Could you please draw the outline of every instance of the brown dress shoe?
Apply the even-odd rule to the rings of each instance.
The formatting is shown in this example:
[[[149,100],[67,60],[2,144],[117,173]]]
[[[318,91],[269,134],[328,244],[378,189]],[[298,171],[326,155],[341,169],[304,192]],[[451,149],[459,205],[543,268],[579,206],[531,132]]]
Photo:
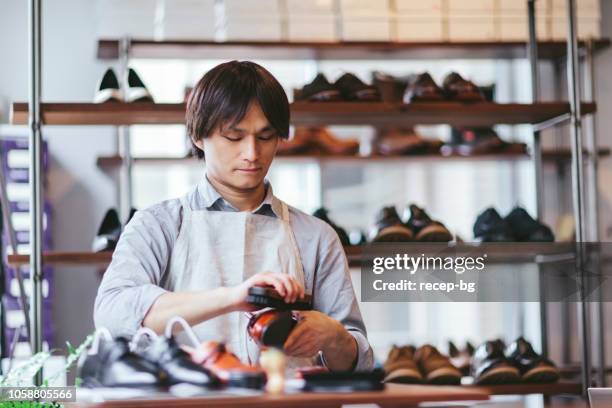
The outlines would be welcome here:
[[[404,211],[404,218],[406,221],[406,226],[410,228],[415,235],[415,240],[423,242],[447,242],[452,241],[453,237],[447,228],[439,221],[432,220],[424,210],[414,204],[410,204]]]
[[[443,355],[434,347],[430,345],[424,345],[415,351],[415,359],[420,369],[424,376],[426,383],[442,385],[458,385],[461,381],[461,372],[454,366],[453,366],[448,357]]]
[[[426,140],[416,133],[413,128],[389,128],[389,129],[378,130],[375,143],[377,153],[383,155],[402,155],[417,154],[425,152],[428,147]]]
[[[384,364],[385,377],[384,382],[409,384],[420,383],[423,381],[423,377],[414,359],[415,350],[414,346],[405,346],[399,347],[394,345],[389,353],[386,361]]]
[[[341,139],[335,136],[326,128],[311,128],[311,135],[313,142],[319,146],[321,152],[333,155],[354,155],[358,153],[359,149],[359,141],[356,139]]]
[[[465,79],[455,72],[452,72],[446,76],[443,83],[444,92],[448,99],[465,102],[485,101],[485,98],[480,89],[472,82]]]
[[[278,155],[289,155],[312,154],[318,147],[312,137],[312,133],[310,128],[305,128],[299,127],[295,129],[293,137],[287,141],[283,139],[279,141],[277,152]]]
[[[445,98],[444,94],[442,90],[428,73],[424,73],[414,77],[411,81],[404,92],[403,99],[404,103],[422,102],[443,101]]]

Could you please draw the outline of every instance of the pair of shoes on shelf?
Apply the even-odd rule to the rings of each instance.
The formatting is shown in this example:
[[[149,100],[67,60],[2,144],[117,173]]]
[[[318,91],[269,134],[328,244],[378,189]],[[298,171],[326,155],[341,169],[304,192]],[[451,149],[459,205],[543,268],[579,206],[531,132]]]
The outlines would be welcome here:
[[[383,100],[395,102],[403,101],[404,103],[450,101],[471,102],[485,101],[485,96],[479,87],[472,82],[463,78],[460,74],[453,72],[449,73],[445,78],[441,87],[437,84],[428,72],[401,77],[397,77],[379,72],[373,72],[373,82],[383,96]]]
[[[384,368],[386,375],[384,382],[401,383],[406,384],[423,383],[443,385],[456,385],[460,384],[461,378],[461,373],[451,362],[449,358],[441,353],[434,347],[430,345],[423,345],[417,349],[413,346],[403,346],[399,347],[394,345],[388,355]]]
[[[137,74],[134,69],[129,68],[125,80],[127,86],[125,96],[121,88],[117,77],[112,68],[108,68],[104,74],[99,84],[94,97],[94,103],[117,102],[153,102],[153,98],[141,79]]]
[[[383,207],[376,216],[375,226],[371,234],[372,238],[372,242],[410,242],[414,241],[427,242],[448,242],[453,239],[452,235],[446,227],[439,221],[432,220],[426,212],[421,208],[414,204],[410,204],[404,211],[405,222],[400,218],[394,206]]]
[[[224,386],[261,389],[265,381],[265,374],[261,369],[244,364],[221,343],[211,341],[200,343],[187,324],[182,318],[174,318],[168,322],[164,335],[159,336],[147,328],[140,329],[131,340],[124,337],[113,339],[108,331],[102,328],[97,330],[91,348],[79,358],[78,373],[83,382],[83,386],[91,388],[108,387],[158,389],[178,384],[189,384],[214,389]],[[191,347],[179,345],[172,334],[172,329],[176,323],[180,323],[193,343]],[[145,334],[151,339],[144,348],[140,344]]]
[[[277,155],[296,155],[303,154],[326,155],[354,155],[358,153],[359,149],[359,141],[356,139],[342,139],[335,136],[326,127],[299,127],[295,129],[293,137],[288,140],[281,140],[278,147]]]
[[[428,139],[415,132],[414,128],[386,128],[377,130],[375,141],[375,153],[382,155],[399,155],[422,154],[431,154],[438,153],[442,144],[441,140],[433,139]]]
[[[92,244],[92,250],[95,252],[111,251],[115,249],[123,229],[117,210],[113,208],[108,210],[104,217]],[[137,210],[132,207],[126,225],[131,220]]]
[[[500,339],[486,342],[477,348],[472,359],[471,371],[475,384],[483,385],[492,384],[504,384],[524,382],[545,383],[556,382],[560,376],[559,371],[551,361],[544,358],[536,353],[531,344],[520,336],[516,341],[506,348],[504,342]]]
[[[515,207],[504,219],[493,207],[487,209],[478,216],[473,227],[474,237],[481,242],[553,242],[555,238],[550,228],[544,224],[532,218],[526,210],[520,207]]]
[[[528,151],[525,143],[507,142],[501,139],[495,131],[491,128],[452,128],[451,141],[445,144],[440,148],[440,152],[446,156],[454,155],[467,156],[492,153],[505,153],[524,154]]]
[[[355,75],[350,73],[346,73],[341,76],[333,83],[329,82],[323,73],[319,73],[312,81],[299,90],[294,91],[294,99],[297,101],[314,101],[318,102],[327,101],[380,101],[380,96],[376,88],[363,82]]]

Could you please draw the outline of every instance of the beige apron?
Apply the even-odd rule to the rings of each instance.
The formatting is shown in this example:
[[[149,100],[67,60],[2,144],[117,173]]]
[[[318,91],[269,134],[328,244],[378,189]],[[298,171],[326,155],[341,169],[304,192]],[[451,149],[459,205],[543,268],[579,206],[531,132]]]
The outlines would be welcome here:
[[[280,218],[248,212],[232,212],[201,210],[193,211],[183,197],[182,201],[183,217],[181,228],[172,252],[165,287],[172,291],[202,291],[214,289],[223,286],[236,286],[257,273],[268,272],[286,273],[292,276],[301,284],[305,285],[303,268],[294,234],[289,222],[289,213],[287,204],[273,197],[283,210]],[[242,312],[233,312],[209,320],[197,325],[193,329],[201,341],[212,340],[225,342],[244,363],[257,363],[259,358],[259,348],[247,333],[248,314]],[[312,365],[313,359],[290,358],[287,364],[291,367]]]

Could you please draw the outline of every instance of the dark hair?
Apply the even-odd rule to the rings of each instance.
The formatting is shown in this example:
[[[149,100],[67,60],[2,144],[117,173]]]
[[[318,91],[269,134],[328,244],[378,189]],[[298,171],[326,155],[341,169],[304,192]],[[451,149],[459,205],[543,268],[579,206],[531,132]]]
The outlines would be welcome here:
[[[252,100],[257,101],[270,124],[282,139],[286,139],[289,135],[289,125],[290,113],[288,99],[282,87],[269,71],[257,64],[249,61],[231,61],[218,65],[206,73],[195,86],[188,98],[186,110],[186,120],[187,132],[191,140],[194,152],[199,158],[204,158],[204,152],[196,146],[193,142],[209,136],[217,127],[228,123],[233,124],[241,122]]]

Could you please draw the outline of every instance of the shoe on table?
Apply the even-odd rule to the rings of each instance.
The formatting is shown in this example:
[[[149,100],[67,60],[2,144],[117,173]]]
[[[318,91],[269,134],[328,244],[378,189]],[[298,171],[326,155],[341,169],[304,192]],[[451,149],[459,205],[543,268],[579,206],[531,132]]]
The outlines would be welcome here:
[[[106,329],[98,329],[95,335],[94,342],[88,351],[80,356],[78,363],[78,377],[82,379],[83,386],[91,388],[104,387],[138,388],[155,389],[160,383],[160,374],[157,366],[147,361],[140,356],[130,351],[128,339],[121,337],[114,340]],[[101,333],[107,333],[106,339],[102,339]]]
[[[515,207],[504,219],[509,226],[513,234],[518,241],[527,242],[554,242],[554,235],[549,227],[534,219],[528,214],[526,210],[520,207]]]
[[[349,236],[344,229],[340,227],[331,220],[328,215],[328,210],[323,207],[321,207],[314,212],[312,215],[324,221],[328,224],[334,229],[338,236],[343,246],[347,246],[351,245],[350,241]]]
[[[403,346],[399,347],[394,345],[389,353],[386,361],[384,364],[385,377],[384,382],[394,383],[411,384],[421,383],[423,381],[423,377],[414,358],[415,348],[414,346]]]
[[[457,101],[468,102],[484,101],[485,99],[480,89],[471,81],[465,79],[455,72],[452,72],[446,76],[443,82],[443,89],[446,96],[449,99]]]
[[[105,215],[92,244],[92,250],[95,252],[111,251],[115,249],[122,231],[122,226],[116,209],[109,209]]]
[[[386,128],[386,129],[378,129],[375,141],[376,150],[377,154],[394,156],[401,155],[406,155],[424,153],[428,150],[429,146],[426,140],[415,132],[413,128]]]
[[[503,342],[495,341],[487,341],[477,348],[472,359],[471,372],[475,384],[482,385],[502,384],[519,383],[521,377],[518,369],[504,354]]]
[[[209,370],[225,384],[232,387],[236,387],[256,389],[260,389],[264,386],[265,380],[265,373],[259,368],[243,364],[237,356],[229,351],[222,342],[209,341],[203,343],[195,349],[188,350],[194,362],[201,365]]]
[[[415,241],[428,242],[448,242],[453,239],[452,235],[444,225],[437,221],[433,221],[423,209],[411,203],[405,210],[404,215],[404,219],[407,219],[406,226],[412,230],[415,236]]]
[[[376,216],[375,221],[375,227],[371,235],[373,237],[372,242],[410,242],[414,240],[414,235],[412,231],[403,224],[394,206],[388,206],[380,210]]]
[[[522,381],[536,383],[550,383],[558,381],[560,377],[559,371],[555,366],[553,362],[544,358],[535,352],[531,344],[522,337],[520,337],[506,348],[506,354],[520,371]]]
[[[142,358],[151,363],[157,365],[166,384],[171,385],[182,383],[186,383],[206,387],[216,387],[220,385],[220,381],[206,368],[199,365],[192,361],[190,355],[179,346],[174,337],[157,336],[147,348],[139,354]]]
[[[473,227],[474,238],[482,242],[512,242],[516,241],[512,231],[507,221],[503,219],[493,207],[487,209],[478,216]]]
[[[415,359],[419,368],[424,376],[425,382],[429,384],[446,385],[459,385],[461,381],[461,372],[452,364],[447,356],[443,355],[434,347],[430,345],[425,345],[418,348],[415,353]]]
[[[99,84],[95,94],[93,102],[95,103],[116,102],[123,102],[123,97],[117,77],[114,72],[112,68],[108,68],[105,72]]]
[[[314,101],[318,102],[323,101],[337,101],[341,100],[341,94],[339,89],[328,81],[324,74],[319,73],[313,80],[313,81],[305,85],[300,91],[295,94],[295,99],[301,101]]]
[[[360,144],[358,139],[342,139],[335,136],[325,127],[310,128],[311,135],[310,136],[314,144],[318,146],[318,150],[323,154],[338,155],[346,155],[351,156],[358,153]]]
[[[345,73],[341,77],[337,79],[334,85],[337,89],[339,89],[344,100],[349,101],[361,101],[368,102],[379,101],[381,100],[379,92],[374,86],[366,84],[353,74],[349,73]]]
[[[125,102],[154,102],[153,98],[149,91],[144,84],[133,68],[129,68],[126,79],[127,83],[127,93],[125,96]]]
[[[431,76],[426,72],[419,75],[413,76],[405,90],[403,97],[403,102],[407,104],[415,102],[426,102],[443,101],[445,98],[443,91],[435,82]]]

